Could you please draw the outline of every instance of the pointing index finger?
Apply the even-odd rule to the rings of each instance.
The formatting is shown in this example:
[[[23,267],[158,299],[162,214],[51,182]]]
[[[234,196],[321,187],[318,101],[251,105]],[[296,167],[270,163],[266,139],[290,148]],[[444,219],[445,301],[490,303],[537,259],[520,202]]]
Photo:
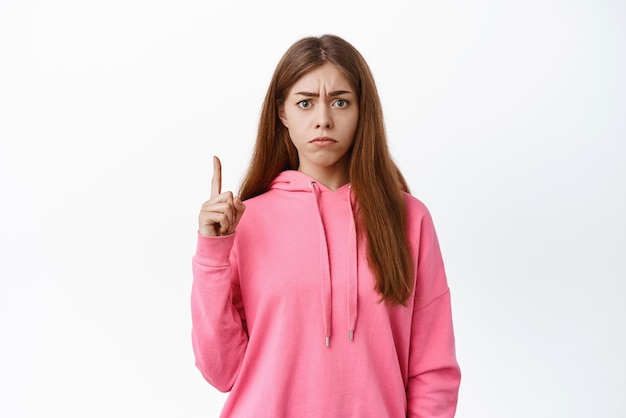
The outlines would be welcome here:
[[[221,194],[222,178],[221,162],[217,156],[213,156],[213,168],[214,166],[213,176],[211,184],[211,198],[213,198],[220,194]]]

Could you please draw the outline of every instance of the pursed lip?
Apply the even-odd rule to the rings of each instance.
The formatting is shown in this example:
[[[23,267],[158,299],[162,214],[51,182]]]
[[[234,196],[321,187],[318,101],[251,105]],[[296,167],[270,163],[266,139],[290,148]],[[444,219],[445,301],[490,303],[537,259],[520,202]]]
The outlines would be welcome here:
[[[330,143],[336,143],[337,141],[332,138],[328,137],[317,137],[308,142],[313,143],[317,143],[321,144]]]

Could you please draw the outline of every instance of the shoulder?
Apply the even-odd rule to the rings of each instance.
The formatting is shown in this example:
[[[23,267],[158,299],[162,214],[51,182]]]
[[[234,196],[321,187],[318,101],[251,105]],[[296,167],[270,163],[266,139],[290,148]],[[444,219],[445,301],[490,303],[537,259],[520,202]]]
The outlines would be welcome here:
[[[404,200],[407,213],[407,217],[412,218],[416,218],[420,219],[427,218],[431,219],[431,215],[429,210],[425,203],[418,198],[410,194],[403,192]]]
[[[272,189],[254,197],[242,201],[246,207],[245,212],[241,219],[241,222],[249,223],[270,222],[275,224],[279,218],[290,215],[294,211],[294,215],[303,209],[302,199],[295,199],[289,194],[280,190]]]
[[[410,236],[434,239],[436,237],[435,224],[431,212],[424,202],[418,198],[404,192],[404,198],[405,202],[407,227]]]
[[[263,207],[268,205],[272,205],[277,199],[277,193],[275,193],[275,190],[269,190],[261,194],[245,200],[243,202],[246,206],[246,208],[252,208]]]

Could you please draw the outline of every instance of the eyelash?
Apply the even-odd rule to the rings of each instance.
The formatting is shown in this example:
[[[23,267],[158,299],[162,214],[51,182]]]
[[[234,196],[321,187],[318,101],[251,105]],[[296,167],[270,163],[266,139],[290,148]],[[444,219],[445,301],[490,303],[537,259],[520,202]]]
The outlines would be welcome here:
[[[348,100],[344,99],[335,99],[337,100],[333,101],[333,105],[334,105],[338,102],[342,102],[345,104],[342,106],[337,107],[341,109],[349,105],[350,102]],[[297,106],[303,109],[307,109],[310,107],[303,107],[304,102],[305,103],[309,103],[310,105],[311,100],[309,99],[304,99],[306,100],[302,100],[296,103]]]

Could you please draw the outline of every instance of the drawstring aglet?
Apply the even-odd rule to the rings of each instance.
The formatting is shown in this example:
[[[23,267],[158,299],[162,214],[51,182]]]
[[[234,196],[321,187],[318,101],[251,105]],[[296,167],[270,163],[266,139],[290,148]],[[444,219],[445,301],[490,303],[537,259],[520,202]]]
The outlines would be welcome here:
[[[331,337],[327,336],[325,338],[325,343],[326,347],[329,347],[330,343],[330,338]]]
[[[354,335],[354,331],[353,330],[349,330],[349,340],[352,341],[353,341],[354,337],[353,339]]]

